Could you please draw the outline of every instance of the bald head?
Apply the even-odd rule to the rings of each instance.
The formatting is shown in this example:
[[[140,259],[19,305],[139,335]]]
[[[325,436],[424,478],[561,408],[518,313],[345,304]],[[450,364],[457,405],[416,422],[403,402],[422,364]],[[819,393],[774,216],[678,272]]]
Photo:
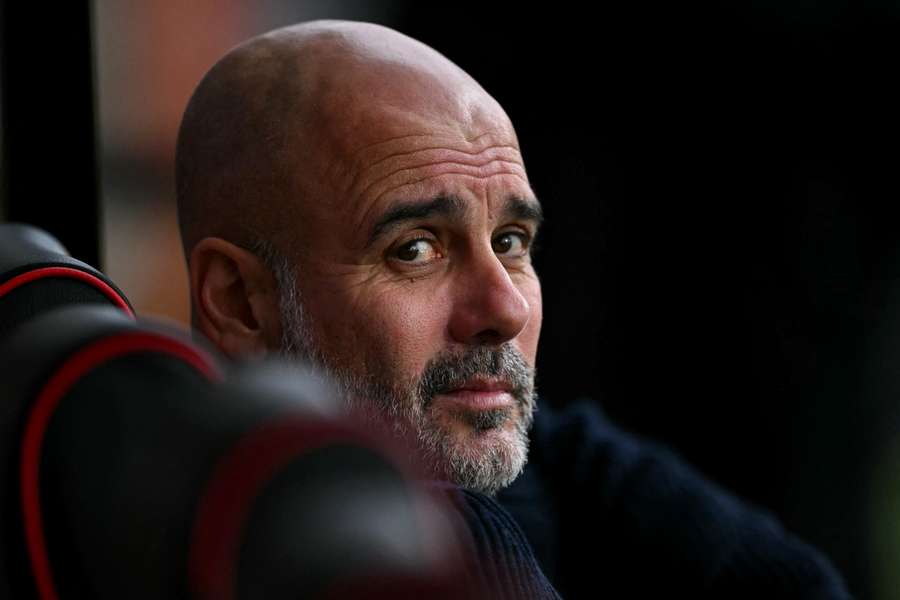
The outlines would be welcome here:
[[[503,110],[471,77],[433,49],[393,30],[373,24],[335,21],[317,21],[280,29],[252,39],[229,52],[205,76],[188,104],[179,133],[176,161],[176,181],[180,224],[186,255],[203,237],[218,237],[247,248],[264,239],[282,249],[303,232],[305,204],[342,201],[351,197],[361,171],[360,155],[369,147],[423,131],[470,141],[493,130],[514,141],[514,133]]]
[[[194,323],[218,348],[235,357],[278,352],[310,361],[334,377],[348,402],[404,440],[437,476],[488,492],[511,482],[524,465],[531,414],[534,365],[541,320],[540,286],[529,255],[542,210],[529,185],[515,133],[502,108],[469,76],[433,49],[389,29],[371,24],[326,21],[282,29],[254,39],[231,51],[205,77],[188,105],[179,137],[177,185],[181,225],[189,263]]]

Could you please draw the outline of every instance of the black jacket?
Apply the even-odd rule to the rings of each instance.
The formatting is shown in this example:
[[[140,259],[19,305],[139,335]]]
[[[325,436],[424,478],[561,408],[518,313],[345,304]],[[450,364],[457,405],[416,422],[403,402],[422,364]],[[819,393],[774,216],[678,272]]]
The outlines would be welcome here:
[[[752,507],[708,481],[666,449],[615,428],[593,402],[581,401],[558,413],[544,407],[537,413],[526,472],[496,498],[522,528],[547,576],[564,598],[664,597],[759,598],[850,599],[840,575],[822,554],[785,531],[771,515]]]

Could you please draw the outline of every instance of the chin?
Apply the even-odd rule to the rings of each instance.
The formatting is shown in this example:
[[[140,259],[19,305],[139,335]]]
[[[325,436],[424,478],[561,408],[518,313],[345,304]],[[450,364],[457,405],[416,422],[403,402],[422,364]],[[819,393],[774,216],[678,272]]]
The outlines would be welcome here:
[[[518,424],[522,416],[519,410],[514,410],[505,415],[487,414],[459,414],[458,410],[448,414],[436,415],[431,427],[420,437],[427,447],[426,454],[431,456],[439,466],[436,470],[440,477],[463,487],[491,495],[509,485],[521,472],[527,460],[528,439],[524,429]]]

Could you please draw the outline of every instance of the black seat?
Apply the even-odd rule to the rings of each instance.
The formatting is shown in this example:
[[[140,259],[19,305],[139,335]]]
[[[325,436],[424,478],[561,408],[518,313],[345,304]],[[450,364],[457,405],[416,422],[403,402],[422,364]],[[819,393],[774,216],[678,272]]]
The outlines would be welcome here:
[[[453,538],[441,512],[376,439],[345,419],[325,386],[305,373],[257,365],[227,378],[221,361],[177,332],[133,320],[121,310],[105,306],[76,306],[48,311],[17,328],[0,347],[0,482],[0,598],[246,598],[315,597],[321,594],[385,597],[402,591],[440,598],[457,597],[461,580],[454,576]]]
[[[0,224],[0,339],[29,319],[57,307],[78,304],[95,304],[112,305],[133,316],[133,310],[127,298],[106,276],[93,267],[69,256],[66,250],[58,241],[45,231],[23,224]]]

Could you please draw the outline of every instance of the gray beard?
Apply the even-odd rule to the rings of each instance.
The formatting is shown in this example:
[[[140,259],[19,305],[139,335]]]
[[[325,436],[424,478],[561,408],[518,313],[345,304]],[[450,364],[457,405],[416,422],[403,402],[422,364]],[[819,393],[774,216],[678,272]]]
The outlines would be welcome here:
[[[390,377],[390,365],[370,365],[361,373],[352,372],[337,360],[325,356],[313,338],[311,325],[287,266],[275,270],[281,292],[282,341],[280,353],[291,359],[303,361],[324,372],[336,386],[352,412],[370,423],[376,424],[407,444],[412,439],[422,465],[431,477],[450,481],[460,486],[491,495],[513,482],[521,473],[527,461],[528,437],[535,408],[534,374],[520,353],[509,343],[498,347],[474,346],[457,353],[443,353],[431,360],[417,379],[409,381],[400,381]],[[467,380],[477,375],[499,378],[511,385],[511,393],[517,402],[514,408],[483,411],[458,411],[455,416],[472,428],[461,440],[436,421],[430,409],[433,397],[457,387]],[[492,433],[511,422],[514,434],[512,440],[503,437],[485,438]]]

